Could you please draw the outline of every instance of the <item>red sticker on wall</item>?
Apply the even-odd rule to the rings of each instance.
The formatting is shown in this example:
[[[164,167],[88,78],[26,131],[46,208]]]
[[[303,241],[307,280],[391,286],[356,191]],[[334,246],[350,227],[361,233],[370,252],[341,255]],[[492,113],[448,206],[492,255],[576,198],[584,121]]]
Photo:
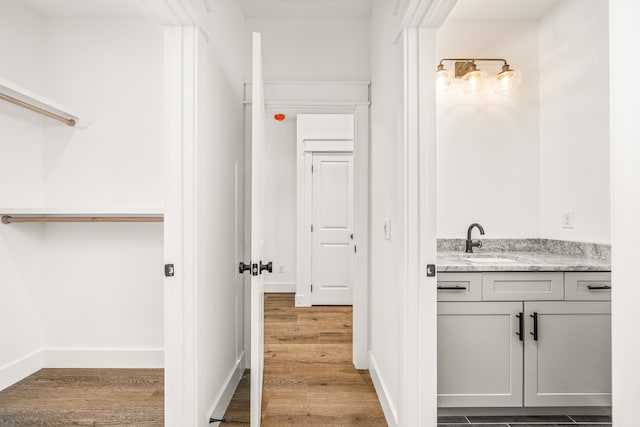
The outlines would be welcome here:
[[[283,114],[275,114],[274,117],[275,120],[280,121],[282,121],[287,117]]]

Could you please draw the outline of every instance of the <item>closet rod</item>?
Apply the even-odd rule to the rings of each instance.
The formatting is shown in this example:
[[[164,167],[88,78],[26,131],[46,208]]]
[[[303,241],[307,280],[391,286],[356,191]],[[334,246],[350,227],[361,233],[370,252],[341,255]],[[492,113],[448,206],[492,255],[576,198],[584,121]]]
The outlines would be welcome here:
[[[0,92],[0,99],[4,100],[8,102],[38,113],[62,122],[67,125],[72,127],[76,125],[76,120],[71,118],[66,118],[57,114],[48,111],[36,106],[30,104],[7,95]]]
[[[112,216],[96,217],[88,216],[66,217],[15,217],[7,215],[2,216],[2,223],[7,224],[24,222],[22,223],[31,222],[62,222],[66,223],[75,222],[162,222],[165,220],[161,217],[124,217]]]

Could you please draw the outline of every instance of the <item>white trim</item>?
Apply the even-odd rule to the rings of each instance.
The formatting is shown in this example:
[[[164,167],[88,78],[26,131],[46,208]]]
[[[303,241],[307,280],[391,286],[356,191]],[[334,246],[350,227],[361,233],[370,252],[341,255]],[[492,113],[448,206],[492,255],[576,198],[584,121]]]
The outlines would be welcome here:
[[[264,281],[264,289],[265,293],[294,293],[296,290],[296,282],[268,282]]]
[[[70,347],[68,348],[47,348],[42,351],[44,363],[44,367],[49,368],[164,368],[164,349],[160,348],[96,348]]]
[[[350,100],[341,102],[337,101],[279,101],[265,101],[265,109],[274,108],[285,108],[308,107],[342,108],[349,107],[351,108],[357,105],[370,105],[369,101]],[[243,101],[243,104],[247,105],[251,105],[252,101]]]
[[[38,350],[19,359],[0,367],[0,391],[10,386],[36,372],[44,367],[44,362],[42,350]]]
[[[221,418],[223,417],[234,394],[245,370],[246,361],[245,360],[245,354],[243,351],[241,355],[237,360],[234,366],[230,371],[224,383],[224,387],[218,394],[209,408],[207,412],[208,415],[204,425],[209,425],[209,418]]]
[[[424,14],[419,24],[424,28],[438,28],[442,25],[457,2],[457,0],[433,0],[432,4]]]
[[[166,162],[164,242],[164,263],[175,264],[176,276],[164,278],[164,334],[165,356],[165,426],[196,425],[197,368],[196,351],[197,317],[195,287],[195,204],[194,200],[195,182],[195,116],[197,49],[197,27],[165,27],[165,49],[166,125],[165,132]]]
[[[310,152],[316,153],[325,152],[353,152],[354,143],[353,139],[348,139],[342,140],[336,139],[332,140],[310,139],[305,139],[299,142],[303,145],[303,150],[305,153]]]
[[[375,389],[389,427],[396,427],[398,424],[398,417],[397,410],[391,398],[391,395],[383,379],[378,374],[379,371],[378,366],[372,353],[368,352],[368,358],[369,372]]]
[[[368,346],[369,274],[369,139],[369,108],[365,106],[357,106],[355,111],[354,146],[354,237],[353,243],[357,249],[354,255],[353,290],[353,362],[356,369],[368,369],[368,359],[367,354]]]
[[[399,422],[401,426],[435,425],[435,422],[419,420],[418,415],[421,406],[425,406],[420,393],[423,386],[419,377],[422,364],[427,362],[420,359],[419,348],[421,326],[418,322],[420,309],[419,302],[420,291],[419,286],[421,271],[419,253],[420,246],[419,209],[420,196],[419,167],[419,130],[420,116],[418,106],[418,33],[416,28],[405,29],[403,37],[404,61],[404,160],[403,169],[404,173],[402,189],[404,193],[401,209],[404,228],[404,246],[402,250],[400,281],[406,285],[401,289],[399,313],[401,313],[400,323],[401,337],[398,371],[399,379]]]
[[[308,106],[316,106],[353,107],[363,104],[368,105],[370,101],[370,82],[364,81],[323,81],[274,81],[265,83],[264,92],[265,105],[269,107],[278,106],[282,107],[289,106],[293,107]],[[250,82],[245,82],[243,100],[245,104],[251,103],[252,97],[252,88]]]
[[[312,156],[314,152],[341,151],[353,152],[355,119],[355,114],[333,114],[315,115],[299,114],[296,118],[298,122],[296,141],[296,163],[297,175],[296,179],[297,207],[296,239],[297,243],[296,270],[296,306],[312,306],[311,283],[311,247],[312,243],[310,230],[312,213],[312,180],[311,176]],[[324,124],[318,125],[313,121],[317,116]],[[354,300],[354,304],[361,303]]]
[[[436,185],[436,125],[435,88],[431,74],[426,71],[435,69],[436,41],[436,30],[431,28],[418,29],[418,64],[416,71],[419,97],[418,102],[419,126],[418,133],[419,161],[418,168],[419,208],[419,228],[418,292],[417,296],[418,304],[418,369],[416,377],[419,385],[418,418],[420,425],[436,424],[437,418],[437,277],[426,277],[426,264],[436,264],[437,260],[436,240],[437,236]]]

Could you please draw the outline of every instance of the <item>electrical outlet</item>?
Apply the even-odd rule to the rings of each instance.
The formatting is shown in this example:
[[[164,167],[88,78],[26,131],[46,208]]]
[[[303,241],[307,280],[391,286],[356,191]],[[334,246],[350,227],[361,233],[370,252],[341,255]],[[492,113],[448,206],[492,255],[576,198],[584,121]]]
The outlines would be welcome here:
[[[283,274],[284,272],[284,267],[283,265],[279,265],[278,268],[278,270],[279,274]]]
[[[565,211],[561,213],[561,224],[562,228],[565,228],[570,229],[574,228],[575,219],[574,212],[570,211]]]

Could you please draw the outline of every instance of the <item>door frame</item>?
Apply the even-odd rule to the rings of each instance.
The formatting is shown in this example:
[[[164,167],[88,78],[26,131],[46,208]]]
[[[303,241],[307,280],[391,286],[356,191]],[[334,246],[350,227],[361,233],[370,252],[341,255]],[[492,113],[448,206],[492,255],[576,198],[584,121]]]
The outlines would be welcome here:
[[[369,136],[368,132],[369,126],[368,105],[358,105],[349,116],[353,116],[352,127],[344,129],[333,138],[306,133],[298,131],[296,144],[297,158],[297,247],[303,250],[298,250],[297,261],[295,303],[297,307],[310,307],[312,303],[311,298],[311,236],[309,232],[311,209],[311,165],[313,152],[352,152],[353,156],[354,177],[353,181],[354,235],[353,245],[360,248],[354,255],[353,281],[353,364],[358,369],[368,369],[368,296],[369,246],[368,242],[369,232]],[[323,115],[330,116],[335,115],[328,113]]]
[[[265,81],[265,108],[267,112],[280,112],[289,111],[288,115],[301,114],[354,114],[354,237],[357,236],[358,251],[355,256],[354,273],[353,336],[353,363],[357,369],[368,369],[369,277],[369,125],[370,81]],[[251,100],[251,83],[246,81],[244,92],[245,115],[250,110]],[[246,218],[251,205],[245,205],[245,227],[249,227]],[[245,339],[245,350],[248,358],[250,346]],[[249,236],[245,233],[245,243]],[[246,137],[250,135],[248,128]],[[245,148],[247,143],[245,136]]]
[[[305,142],[305,149],[302,160],[298,159],[304,163],[303,170],[304,175],[302,188],[303,190],[302,200],[297,199],[298,209],[302,206],[304,218],[303,228],[296,231],[303,234],[304,246],[302,251],[298,251],[298,262],[301,255],[303,260],[302,264],[297,264],[297,271],[301,271],[305,278],[304,282],[298,282],[298,291],[300,288],[300,284],[312,283],[313,253],[313,235],[310,230],[310,226],[313,221],[313,159],[316,154],[341,155],[351,155],[352,167],[354,162],[353,149],[353,140],[347,140],[341,141],[332,140],[330,141],[314,141],[314,144],[309,144],[310,140]],[[323,143],[340,148],[337,150],[315,150],[307,151],[306,147],[314,147],[316,143]],[[308,293],[311,305],[313,305],[313,296],[310,288]],[[355,202],[352,189],[352,213]],[[353,291],[353,270],[351,276],[351,287]],[[353,261],[355,265],[355,253],[352,253]],[[354,238],[351,243],[354,244]]]

